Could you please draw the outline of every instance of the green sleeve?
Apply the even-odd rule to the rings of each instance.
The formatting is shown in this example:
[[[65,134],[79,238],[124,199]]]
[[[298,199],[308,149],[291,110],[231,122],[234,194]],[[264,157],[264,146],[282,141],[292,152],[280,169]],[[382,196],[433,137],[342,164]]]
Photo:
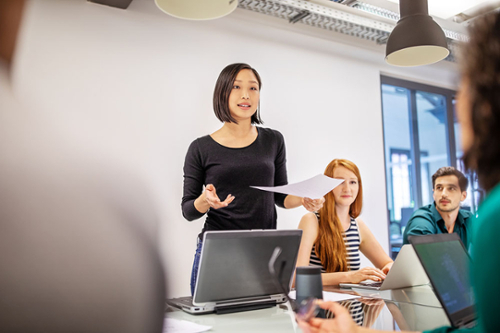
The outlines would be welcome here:
[[[437,230],[435,224],[426,217],[422,216],[415,216],[411,218],[406,227],[403,236],[403,244],[409,244],[408,237],[411,236],[415,236],[431,234],[436,234]]]
[[[474,328],[469,328],[459,329],[447,326],[445,326],[432,330],[425,331],[422,333],[449,333],[453,332],[462,333],[473,333],[480,332]]]

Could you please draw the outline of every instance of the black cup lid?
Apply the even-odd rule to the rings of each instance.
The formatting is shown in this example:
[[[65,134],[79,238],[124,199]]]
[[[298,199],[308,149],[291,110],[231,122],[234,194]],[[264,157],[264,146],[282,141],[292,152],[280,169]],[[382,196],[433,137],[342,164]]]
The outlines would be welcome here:
[[[297,267],[296,272],[297,275],[320,275],[321,273],[321,267],[307,266],[300,266],[302,267]]]

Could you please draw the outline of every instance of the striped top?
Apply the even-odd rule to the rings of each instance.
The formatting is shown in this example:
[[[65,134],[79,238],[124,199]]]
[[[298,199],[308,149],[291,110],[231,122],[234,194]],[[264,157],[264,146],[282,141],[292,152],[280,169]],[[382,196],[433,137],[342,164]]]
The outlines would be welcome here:
[[[375,322],[379,316],[381,309],[384,305],[383,301],[379,300],[383,303],[378,303],[368,304],[360,302],[358,299],[352,299],[339,302],[341,305],[349,311],[352,319],[358,326],[371,327]],[[333,313],[327,310],[326,314],[326,318],[333,318],[335,317]]]
[[[347,263],[349,271],[358,270],[360,269],[360,257],[359,248],[361,239],[357,223],[355,219],[351,217],[351,222],[348,230],[343,233],[343,237],[347,252]],[[327,273],[321,262],[321,261],[317,256],[315,252],[315,245],[313,245],[310,256],[309,266],[321,267],[321,273]],[[319,214],[316,213],[317,218],[319,219]]]
[[[359,248],[361,240],[357,222],[352,216],[351,219],[349,229],[342,233],[347,252],[347,265],[349,271],[358,270],[360,269],[360,257]],[[362,326],[364,322],[365,316],[362,303],[357,300],[341,302],[341,305],[348,309],[352,318],[358,326]],[[309,266],[321,267],[321,272],[326,274],[326,271],[322,264],[320,259],[317,256],[315,252],[315,245],[313,245],[310,256]],[[326,318],[334,318],[333,314],[329,311],[326,311]],[[319,221],[319,215],[317,212],[316,215]]]
[[[340,302],[341,305],[348,310],[353,320],[358,326],[362,326],[365,318],[365,314],[363,304],[358,300],[346,300],[348,301],[344,301]],[[331,311],[327,311],[326,316],[328,318],[332,318],[336,317],[334,315]]]

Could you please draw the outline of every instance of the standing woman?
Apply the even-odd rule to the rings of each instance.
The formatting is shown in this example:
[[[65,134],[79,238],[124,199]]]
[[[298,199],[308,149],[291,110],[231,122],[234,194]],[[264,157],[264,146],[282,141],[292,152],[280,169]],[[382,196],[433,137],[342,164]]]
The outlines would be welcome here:
[[[197,139],[191,143],[186,156],[184,167],[184,191],[182,201],[183,216],[190,221],[200,218],[206,213],[206,219],[202,231],[199,235],[193,266],[191,280],[191,291],[193,295],[196,282],[202,237],[206,230],[276,229],[277,217],[275,205],[285,208],[293,208],[302,205],[311,212],[321,208],[324,198],[314,200],[289,195],[260,191],[249,186],[278,186],[287,184],[286,157],[284,138],[277,130],[254,126],[263,123],[260,117],[260,91],[262,84],[258,72],[247,64],[237,63],[229,65],[221,71],[214,90],[213,106],[216,117],[225,124],[214,133]]]
[[[358,283],[367,279],[378,281],[385,279],[385,275],[392,266],[393,262],[385,252],[364,222],[358,217],[362,208],[362,184],[359,170],[353,162],[343,159],[335,159],[327,166],[324,175],[345,181],[328,193],[325,197],[326,201],[318,213],[309,213],[303,216],[300,222],[299,227],[303,232],[298,258],[297,266],[319,266],[322,270],[322,280],[324,285],[337,285],[341,283]],[[377,268],[368,267],[360,268],[360,250]]]

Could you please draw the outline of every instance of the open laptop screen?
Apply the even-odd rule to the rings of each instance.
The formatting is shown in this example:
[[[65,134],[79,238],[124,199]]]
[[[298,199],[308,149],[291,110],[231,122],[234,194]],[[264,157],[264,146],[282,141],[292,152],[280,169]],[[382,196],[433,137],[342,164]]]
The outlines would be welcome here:
[[[294,271],[302,233],[302,230],[254,230],[250,231],[209,231],[205,233],[196,286],[193,299],[194,304],[225,301],[278,294],[282,294],[283,289],[288,289]],[[268,264],[274,250],[278,246],[283,250],[275,264],[275,270],[283,287],[279,288],[270,274]]]
[[[450,320],[455,327],[456,321],[473,315],[474,298],[469,276],[470,276],[470,258],[458,235],[454,233],[450,234],[446,234],[419,236],[412,237],[410,241],[413,245],[416,252],[433,286],[434,290]]]

